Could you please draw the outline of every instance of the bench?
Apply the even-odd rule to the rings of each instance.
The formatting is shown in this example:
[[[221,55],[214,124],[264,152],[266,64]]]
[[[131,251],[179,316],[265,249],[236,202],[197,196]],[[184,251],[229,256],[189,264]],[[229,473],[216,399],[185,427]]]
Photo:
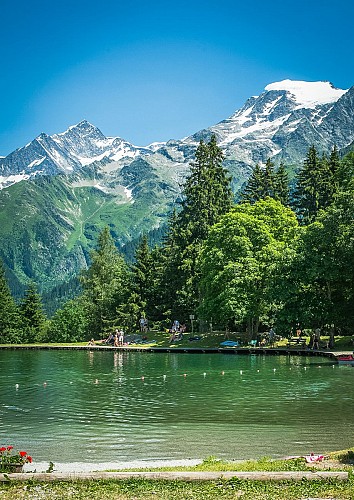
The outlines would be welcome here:
[[[288,340],[287,347],[307,347],[306,340],[306,339],[299,337],[293,337],[289,339]]]

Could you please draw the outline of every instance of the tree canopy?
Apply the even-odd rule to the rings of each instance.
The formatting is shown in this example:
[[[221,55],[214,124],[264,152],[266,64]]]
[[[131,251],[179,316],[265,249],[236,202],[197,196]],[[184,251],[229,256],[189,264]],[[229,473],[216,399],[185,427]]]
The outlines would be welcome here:
[[[199,310],[203,317],[210,318],[222,325],[245,325],[251,336],[256,335],[260,321],[266,317],[271,320],[271,316],[279,305],[274,298],[273,288],[281,263],[292,252],[291,246],[297,235],[297,221],[292,211],[273,199],[267,198],[252,205],[240,204],[222,218],[211,230],[209,236],[205,242],[200,256],[201,286],[202,303]]]

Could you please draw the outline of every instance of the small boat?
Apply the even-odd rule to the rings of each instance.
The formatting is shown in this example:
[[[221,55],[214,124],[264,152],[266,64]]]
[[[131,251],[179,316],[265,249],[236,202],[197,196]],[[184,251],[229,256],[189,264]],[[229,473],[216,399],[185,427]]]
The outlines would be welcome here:
[[[354,356],[351,354],[345,354],[337,356],[337,358],[338,364],[343,365],[349,365],[354,366]]]

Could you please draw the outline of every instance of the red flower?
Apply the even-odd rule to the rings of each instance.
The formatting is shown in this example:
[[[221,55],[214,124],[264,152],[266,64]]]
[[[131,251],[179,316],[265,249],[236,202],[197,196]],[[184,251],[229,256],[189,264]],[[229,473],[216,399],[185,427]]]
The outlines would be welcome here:
[[[32,463],[33,460],[31,456],[28,455],[27,458],[27,462]]]
[[[3,452],[7,450],[7,448],[5,447],[1,447],[0,450],[0,452]]]
[[[7,450],[9,451],[13,449],[13,446],[7,446]]]
[[[24,451],[20,451],[19,454],[21,457],[25,457],[27,454],[28,453]]]

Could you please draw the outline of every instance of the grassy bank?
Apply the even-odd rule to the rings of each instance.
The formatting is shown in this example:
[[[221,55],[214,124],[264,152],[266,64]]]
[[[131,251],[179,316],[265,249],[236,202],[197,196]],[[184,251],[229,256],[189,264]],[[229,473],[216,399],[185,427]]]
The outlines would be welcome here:
[[[10,482],[0,485],[1,498],[5,500],[15,499],[31,499],[36,498],[59,499],[67,498],[76,499],[116,499],[120,500],[133,499],[204,499],[220,499],[285,500],[295,500],[309,498],[354,499],[354,477],[353,473],[354,449],[329,454],[327,459],[322,463],[311,467],[310,471],[318,468],[330,470],[349,470],[349,481],[338,480],[260,481],[245,480],[234,478],[229,480],[193,481],[132,479],[126,480],[96,480],[44,483],[33,481],[22,483]],[[224,471],[228,470],[237,471],[247,471],[310,470],[302,458],[287,460],[272,460],[264,458],[258,461],[234,462],[224,462],[211,457],[201,464],[193,467],[163,468],[153,470],[165,470]]]
[[[199,348],[218,348],[224,340],[241,341],[241,348],[245,348],[250,347],[248,342],[242,335],[234,334],[230,334],[226,337],[225,332],[216,332],[199,334],[199,333],[194,334],[188,333],[184,334],[183,339],[178,341],[170,342],[170,334],[165,331],[151,331],[146,334],[148,340],[143,343],[132,343],[127,345],[127,347],[135,347],[141,349],[152,347],[162,347],[172,349],[177,347],[190,348],[196,347]],[[354,336],[336,336],[334,348],[330,351],[353,351],[354,347]],[[58,347],[66,347],[87,346],[87,342],[68,342],[62,343],[58,342],[48,343],[41,342],[36,344],[21,344],[21,346],[29,346]],[[273,347],[278,348],[287,348],[292,349],[292,347],[287,347],[288,342],[288,338],[283,338],[275,343]],[[321,337],[320,349],[324,349],[329,337]],[[101,341],[96,339],[95,344],[98,346],[104,345]],[[16,347],[16,344],[0,344],[3,346]],[[309,345],[310,338],[305,336],[306,344]],[[271,346],[266,345],[261,347],[267,349]],[[194,337],[194,341],[189,339]]]
[[[218,332],[199,334],[193,335],[189,333],[184,334],[183,340],[170,342],[170,334],[163,332],[153,331],[147,333],[147,341],[143,343],[129,344],[129,347],[137,347],[140,349],[151,347],[167,347],[172,349],[177,347],[190,348],[196,347],[199,348],[218,348],[221,342],[225,341],[226,337],[224,332]],[[354,345],[354,337],[346,336],[337,336],[335,339],[335,345],[332,351],[353,351]],[[61,346],[75,347],[78,346],[86,346],[88,342],[74,342],[72,343],[51,343],[29,344],[21,344],[23,345],[34,346],[38,345],[50,347]],[[287,347],[288,339],[284,338],[275,343],[274,347],[281,348]],[[238,340],[240,336],[230,334],[226,340]],[[249,348],[247,340],[243,340],[241,347]],[[325,344],[329,337],[321,337],[322,344]],[[95,341],[97,346],[103,345],[99,339]],[[309,337],[305,337],[307,345],[309,343]],[[199,340],[188,340],[193,337]],[[11,346],[11,344],[1,344],[5,346]],[[270,346],[264,346],[265,349]]]
[[[49,483],[38,483],[34,482],[25,484],[13,483],[1,486],[1,496],[3,500],[24,499],[77,499],[118,500],[147,499],[170,500],[174,499],[183,500],[201,499],[206,500],[212,499],[269,500],[296,500],[310,498],[353,499],[354,489],[354,481],[352,475],[348,481],[331,480],[327,481],[307,481],[295,482],[291,481],[275,482],[240,480],[236,479],[201,482],[135,480],[111,481],[85,481]]]

